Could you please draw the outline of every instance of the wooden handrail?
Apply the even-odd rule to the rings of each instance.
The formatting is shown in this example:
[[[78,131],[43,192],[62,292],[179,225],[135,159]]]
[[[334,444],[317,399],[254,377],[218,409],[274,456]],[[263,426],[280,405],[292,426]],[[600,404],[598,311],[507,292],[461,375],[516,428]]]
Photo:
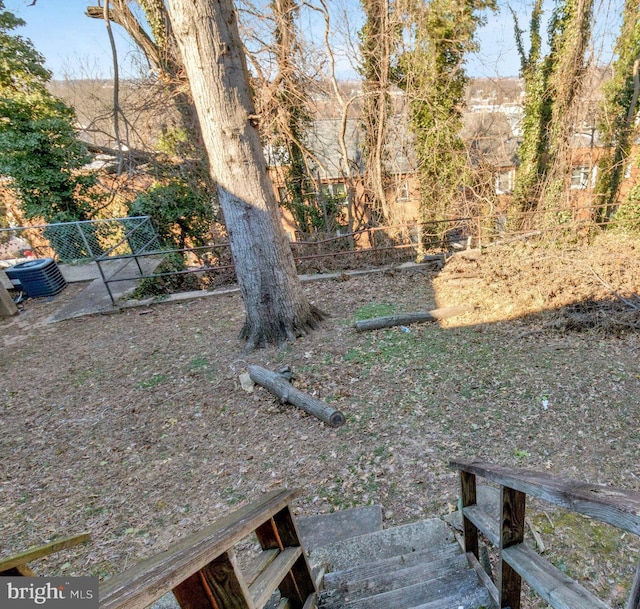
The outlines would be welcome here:
[[[478,559],[478,531],[483,532],[488,540],[498,548],[500,569],[496,600],[499,607],[520,608],[521,579],[525,579],[536,592],[553,607],[560,609],[605,609],[609,607],[568,577],[524,544],[525,512],[526,495],[530,495],[569,510],[583,514],[621,529],[640,535],[640,492],[614,488],[599,484],[589,484],[573,480],[557,478],[543,472],[502,466],[477,460],[451,460],[450,466],[460,471],[462,511],[465,550],[473,558]],[[476,503],[476,475],[501,485],[502,490],[497,521]],[[640,609],[640,568],[639,564],[627,609]]]
[[[212,570],[212,564],[223,563],[235,563],[231,550],[233,546],[266,523],[281,521],[285,512],[288,517],[288,505],[300,492],[292,490],[282,490],[268,493],[259,500],[232,513],[194,535],[181,540],[164,552],[140,563],[131,569],[108,580],[100,586],[100,609],[142,609],[167,593],[186,584],[188,580],[197,580],[196,574]],[[284,519],[295,528],[290,533],[291,545],[299,545],[295,525]],[[301,560],[306,561],[302,554]]]
[[[11,556],[0,560],[0,576],[11,574],[16,571],[24,575],[35,575],[31,570],[27,564],[32,561],[74,546],[89,541],[90,536],[87,532],[81,534],[58,539],[45,545],[29,549],[19,554]]]
[[[592,517],[640,536],[640,492],[614,488],[599,484],[591,484],[568,479],[557,478],[545,473],[531,470],[507,467],[475,460],[453,460],[449,463],[453,468],[479,476],[505,486],[576,512]]]

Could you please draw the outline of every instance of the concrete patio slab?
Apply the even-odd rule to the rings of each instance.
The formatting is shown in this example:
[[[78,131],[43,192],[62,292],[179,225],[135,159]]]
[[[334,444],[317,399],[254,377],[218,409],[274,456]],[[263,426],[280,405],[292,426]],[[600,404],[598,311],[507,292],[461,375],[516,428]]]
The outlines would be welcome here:
[[[134,260],[125,261],[119,260],[101,263],[102,269],[107,279],[118,280],[108,284],[116,304],[113,303],[106,286],[95,263],[78,267],[64,265],[67,276],[71,277],[73,281],[83,281],[78,277],[88,277],[92,273],[97,273],[97,278],[91,280],[88,286],[50,318],[49,322],[57,322],[87,315],[114,312],[118,310],[118,301],[135,290],[140,281],[137,277],[140,272]],[[151,274],[161,261],[161,257],[146,257],[139,260],[143,274]]]
[[[382,509],[380,505],[374,505],[342,510],[333,513],[299,517],[296,520],[302,544],[306,550],[312,550],[333,543],[382,530]]]

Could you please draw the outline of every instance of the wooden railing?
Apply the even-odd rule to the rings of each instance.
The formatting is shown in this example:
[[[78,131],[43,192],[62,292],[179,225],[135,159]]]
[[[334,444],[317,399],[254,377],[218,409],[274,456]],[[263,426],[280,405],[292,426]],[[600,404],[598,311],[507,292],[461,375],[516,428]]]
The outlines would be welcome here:
[[[609,609],[607,605],[562,572],[524,543],[526,495],[532,496],[630,532],[640,536],[640,492],[616,489],[602,485],[559,479],[544,473],[495,465],[478,461],[453,460],[449,465],[460,471],[464,542],[467,555],[482,577],[498,607],[503,608],[519,609],[521,602],[521,585],[523,578],[535,592],[555,609]],[[478,536],[479,531],[499,550],[498,581],[496,586],[480,567]],[[500,485],[501,489],[497,513],[491,514],[476,503],[476,479],[477,475]],[[640,566],[639,564],[626,609],[640,609]]]
[[[181,540],[165,552],[140,563],[131,569],[108,580],[100,586],[100,609],[142,609],[172,590],[180,606],[185,609],[261,609],[278,588],[283,598],[279,609],[307,609],[314,606],[316,590],[289,506],[298,493],[294,491],[283,490],[269,493],[259,500],[223,518],[218,522],[194,535]],[[233,547],[254,532],[262,549],[247,568],[240,569]]]
[[[76,535],[57,539],[45,545],[33,548],[15,555],[9,556],[0,561],[0,577],[19,576],[36,576],[29,563],[74,546],[79,544],[88,542],[90,539],[88,532]]]

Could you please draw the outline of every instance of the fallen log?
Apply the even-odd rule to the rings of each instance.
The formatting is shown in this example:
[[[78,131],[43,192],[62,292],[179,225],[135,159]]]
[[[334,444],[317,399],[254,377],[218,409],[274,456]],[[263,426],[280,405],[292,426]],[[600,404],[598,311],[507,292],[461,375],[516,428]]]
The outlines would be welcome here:
[[[292,386],[284,376],[256,365],[250,365],[249,370],[250,378],[257,384],[265,388],[279,398],[284,403],[289,403],[316,417],[332,427],[339,427],[345,423],[345,417],[342,413],[323,402],[314,398]]]
[[[437,309],[427,312],[418,312],[402,314],[362,320],[355,323],[355,328],[358,332],[391,327],[400,325],[405,326],[415,323],[436,321],[460,315],[470,310],[471,307],[462,305],[460,306]]]

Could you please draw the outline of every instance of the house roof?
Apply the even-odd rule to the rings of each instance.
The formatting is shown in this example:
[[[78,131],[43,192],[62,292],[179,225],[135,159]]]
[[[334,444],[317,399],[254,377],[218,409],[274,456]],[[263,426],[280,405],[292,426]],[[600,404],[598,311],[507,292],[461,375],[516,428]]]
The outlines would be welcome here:
[[[516,165],[516,154],[519,141],[514,134],[509,116],[502,112],[467,112],[464,116],[464,124],[461,134],[462,138],[468,146],[474,157],[497,168],[510,167]]]

